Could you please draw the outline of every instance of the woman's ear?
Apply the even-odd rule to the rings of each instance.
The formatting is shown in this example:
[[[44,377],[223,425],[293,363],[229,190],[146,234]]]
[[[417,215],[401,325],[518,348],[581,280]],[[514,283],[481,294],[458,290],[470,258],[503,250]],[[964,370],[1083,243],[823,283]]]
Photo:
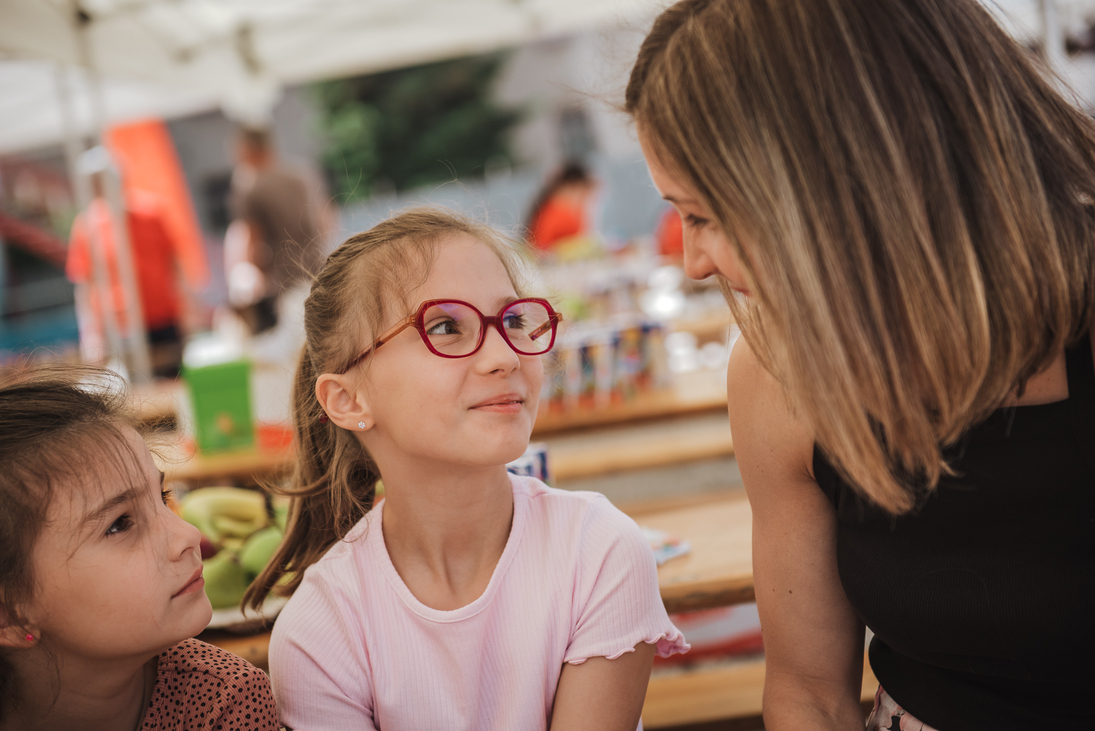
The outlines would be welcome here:
[[[363,389],[357,383],[352,383],[347,375],[328,374],[321,374],[317,379],[315,390],[316,397],[331,422],[344,429],[358,431],[370,429],[374,423]]]

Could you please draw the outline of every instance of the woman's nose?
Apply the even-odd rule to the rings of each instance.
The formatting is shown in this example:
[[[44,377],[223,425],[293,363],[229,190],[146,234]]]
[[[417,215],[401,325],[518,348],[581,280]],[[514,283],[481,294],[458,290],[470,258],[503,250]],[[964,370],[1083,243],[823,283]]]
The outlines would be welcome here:
[[[684,244],[684,272],[690,279],[701,280],[719,272],[711,258],[704,249],[694,243],[690,243],[686,237]]]

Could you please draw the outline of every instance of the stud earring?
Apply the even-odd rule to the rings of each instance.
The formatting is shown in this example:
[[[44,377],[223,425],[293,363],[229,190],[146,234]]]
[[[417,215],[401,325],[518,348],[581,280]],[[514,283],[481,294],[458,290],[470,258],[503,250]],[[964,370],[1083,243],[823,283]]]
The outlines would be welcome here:
[[[366,426],[365,422],[361,421],[363,422],[358,422],[358,427],[363,430],[367,427]]]
[[[29,643],[33,643],[35,639],[33,635],[29,633],[25,636],[25,640]]]

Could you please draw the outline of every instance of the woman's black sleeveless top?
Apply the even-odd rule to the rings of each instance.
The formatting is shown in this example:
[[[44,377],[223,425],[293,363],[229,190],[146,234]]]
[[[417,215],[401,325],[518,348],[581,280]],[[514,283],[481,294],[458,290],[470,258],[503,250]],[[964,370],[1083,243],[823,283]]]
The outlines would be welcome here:
[[[894,518],[856,496],[815,446],[815,477],[836,508],[838,519],[837,557],[840,577],[848,599],[875,636],[869,647],[870,663],[883,688],[910,714],[941,731],[1030,731],[1034,729],[1095,728],[1095,372],[1087,336],[1067,353],[1069,398],[1061,402],[999,409],[945,453],[957,476],[943,479],[914,512]]]

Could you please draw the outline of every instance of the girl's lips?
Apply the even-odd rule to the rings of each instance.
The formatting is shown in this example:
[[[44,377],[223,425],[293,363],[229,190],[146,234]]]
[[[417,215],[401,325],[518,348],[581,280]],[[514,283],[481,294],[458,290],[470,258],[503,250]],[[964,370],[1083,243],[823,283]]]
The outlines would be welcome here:
[[[520,400],[512,400],[508,401],[494,401],[478,405],[472,407],[472,410],[483,411],[487,411],[497,413],[519,413],[523,408],[524,402]]]
[[[199,567],[195,574],[186,585],[171,597],[174,598],[202,590],[205,584],[202,574],[203,567]]]
[[[500,408],[504,410],[518,410],[523,406],[524,398],[518,394],[512,393],[489,398],[469,408],[476,410],[494,410]]]

